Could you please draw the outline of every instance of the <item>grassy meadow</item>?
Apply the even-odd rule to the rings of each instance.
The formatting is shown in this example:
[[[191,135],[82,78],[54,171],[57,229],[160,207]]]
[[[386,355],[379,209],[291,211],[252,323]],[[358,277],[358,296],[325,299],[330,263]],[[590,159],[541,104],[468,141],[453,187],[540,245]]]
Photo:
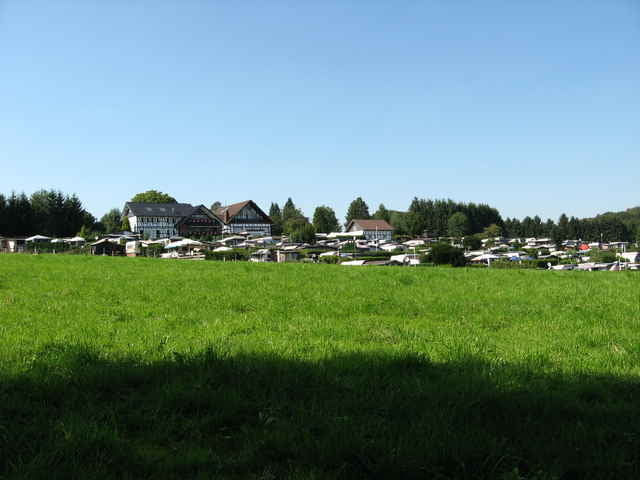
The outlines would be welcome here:
[[[0,254],[0,478],[167,478],[294,479],[462,478],[538,479],[639,478],[640,472],[640,275],[636,272],[570,272],[438,268],[346,267],[330,265],[225,263],[102,257]]]

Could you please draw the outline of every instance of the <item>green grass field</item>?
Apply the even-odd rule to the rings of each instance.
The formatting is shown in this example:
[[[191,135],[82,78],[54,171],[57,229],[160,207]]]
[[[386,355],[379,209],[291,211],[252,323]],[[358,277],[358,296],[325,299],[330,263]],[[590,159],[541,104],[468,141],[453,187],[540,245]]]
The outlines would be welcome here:
[[[530,479],[639,478],[640,462],[640,275],[634,272],[564,272],[429,268],[351,268],[331,265],[227,263],[52,255],[0,255],[0,478],[209,478],[266,479],[475,478]]]

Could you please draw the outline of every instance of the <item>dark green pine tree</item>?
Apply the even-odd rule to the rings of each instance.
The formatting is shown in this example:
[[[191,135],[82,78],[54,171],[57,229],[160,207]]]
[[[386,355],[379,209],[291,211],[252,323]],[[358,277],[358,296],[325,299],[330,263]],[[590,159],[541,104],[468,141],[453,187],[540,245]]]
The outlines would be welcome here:
[[[278,203],[271,203],[269,211],[269,216],[273,222],[271,231],[273,235],[281,235],[282,231],[282,213]]]
[[[352,201],[347,211],[346,218],[346,224],[355,219],[370,219],[371,217],[368,206],[365,202],[361,197],[357,197],[354,201]]]

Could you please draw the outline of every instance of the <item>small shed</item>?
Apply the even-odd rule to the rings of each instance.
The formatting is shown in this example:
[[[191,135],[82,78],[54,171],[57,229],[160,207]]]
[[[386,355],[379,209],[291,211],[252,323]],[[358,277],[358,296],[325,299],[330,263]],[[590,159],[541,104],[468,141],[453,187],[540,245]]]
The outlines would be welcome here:
[[[118,243],[120,242],[115,242],[107,238],[105,238],[91,244],[90,243],[91,251],[92,255],[112,255],[112,256],[124,254],[126,248]]]
[[[271,254],[269,249],[260,249],[251,254],[251,256],[250,261],[255,262],[267,262],[271,261]]]
[[[276,259],[278,263],[295,262],[299,260],[300,255],[299,251],[293,250],[276,250]]]

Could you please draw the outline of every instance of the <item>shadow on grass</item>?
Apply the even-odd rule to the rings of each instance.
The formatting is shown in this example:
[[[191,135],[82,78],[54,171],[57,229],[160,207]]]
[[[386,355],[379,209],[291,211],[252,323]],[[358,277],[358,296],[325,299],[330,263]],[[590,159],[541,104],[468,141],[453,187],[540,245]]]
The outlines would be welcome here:
[[[639,385],[636,380],[605,377],[546,375],[521,366],[491,365],[473,358],[440,365],[418,356],[350,355],[315,363],[262,356],[224,356],[212,350],[193,357],[180,356],[149,364],[132,361],[112,361],[90,350],[70,346],[50,345],[35,358],[28,373],[17,376],[2,375],[0,389],[0,477],[25,478],[441,478],[636,478],[639,472],[640,420],[638,415]]]

